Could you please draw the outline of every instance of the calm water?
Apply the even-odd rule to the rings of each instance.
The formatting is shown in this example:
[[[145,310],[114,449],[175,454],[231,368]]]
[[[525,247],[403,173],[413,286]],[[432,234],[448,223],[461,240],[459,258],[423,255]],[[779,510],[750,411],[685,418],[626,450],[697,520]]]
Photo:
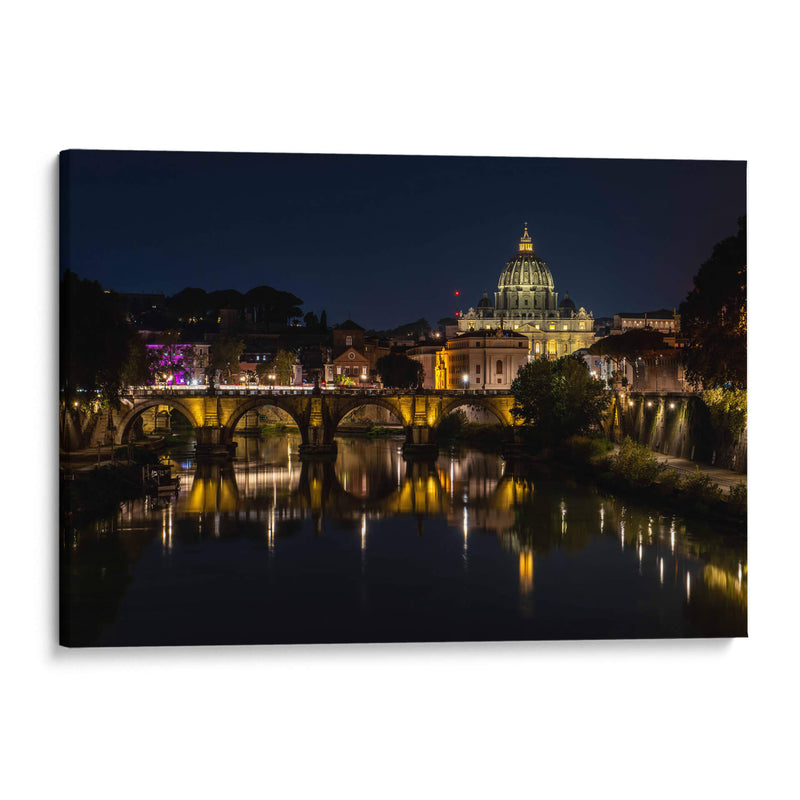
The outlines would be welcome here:
[[[182,477],[182,490],[174,502],[155,504],[143,499],[124,504],[117,517],[61,534],[71,612],[68,618],[71,643],[82,645],[124,645],[640,637],[737,636],[746,634],[747,566],[744,540],[600,493],[579,483],[523,474],[498,456],[469,451],[439,458],[435,465],[406,465],[397,440],[340,439],[336,464],[302,463],[296,458],[299,437],[285,436],[263,441],[239,438],[238,459],[225,467],[197,465],[176,455],[173,467]]]

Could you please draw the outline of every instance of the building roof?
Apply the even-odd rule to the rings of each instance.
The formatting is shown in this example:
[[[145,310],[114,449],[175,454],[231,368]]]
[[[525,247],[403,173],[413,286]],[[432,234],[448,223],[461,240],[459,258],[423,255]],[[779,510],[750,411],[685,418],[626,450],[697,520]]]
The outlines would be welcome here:
[[[465,331],[448,340],[448,342],[471,338],[488,339],[488,338],[501,340],[506,339],[523,339],[527,341],[528,337],[511,330],[497,329],[485,329]]]
[[[365,329],[356,323],[349,319],[344,322],[336,326],[335,329],[338,330],[364,331]]]

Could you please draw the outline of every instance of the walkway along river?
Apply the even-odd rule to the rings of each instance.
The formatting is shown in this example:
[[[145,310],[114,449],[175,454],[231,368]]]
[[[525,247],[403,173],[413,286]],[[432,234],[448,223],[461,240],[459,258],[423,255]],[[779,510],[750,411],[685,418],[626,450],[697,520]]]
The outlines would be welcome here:
[[[741,636],[747,632],[747,559],[744,539],[613,497],[568,479],[528,473],[496,456],[468,450],[427,464],[403,461],[400,441],[340,438],[336,463],[298,461],[299,436],[288,434],[262,440],[240,437],[233,463],[205,464],[175,456],[172,469],[181,475],[182,490],[173,502],[139,499],[123,504],[117,515],[79,528],[62,531],[62,643],[80,645],[250,644],[255,643]]]

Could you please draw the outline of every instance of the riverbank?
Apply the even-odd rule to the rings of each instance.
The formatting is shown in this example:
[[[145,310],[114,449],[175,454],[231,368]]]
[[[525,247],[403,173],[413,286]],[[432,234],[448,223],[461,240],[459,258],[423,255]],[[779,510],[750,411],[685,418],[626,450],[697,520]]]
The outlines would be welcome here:
[[[582,437],[574,437],[551,451],[550,458],[596,484],[600,489],[658,506],[670,511],[701,518],[724,525],[741,534],[745,534],[747,525],[747,490],[746,477],[708,465],[701,465],[681,459],[671,459],[627,438],[621,445],[615,445],[606,439]]]
[[[142,467],[158,460],[155,450],[165,447],[163,438],[156,448],[151,441],[145,446],[108,447],[100,450],[99,457],[97,450],[73,453],[61,458],[59,487],[62,524],[72,525],[116,513],[120,503],[142,495]]]

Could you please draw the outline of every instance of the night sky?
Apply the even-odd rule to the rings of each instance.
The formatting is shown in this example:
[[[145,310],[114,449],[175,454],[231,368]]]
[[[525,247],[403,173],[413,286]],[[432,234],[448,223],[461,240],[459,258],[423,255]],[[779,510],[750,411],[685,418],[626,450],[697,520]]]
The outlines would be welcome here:
[[[247,290],[263,283],[301,297],[304,312],[326,310],[330,325],[350,317],[366,328],[385,329],[423,317],[430,322],[476,305],[484,289],[493,292],[502,268],[514,252],[526,221],[537,253],[550,267],[560,300],[565,293],[596,317],[678,306],[692,285],[692,277],[718,241],[737,232],[736,219],[746,212],[746,162],[705,161],[301,155],[98,151],[68,151],[66,173],[62,173],[62,266],[117,291],[175,293],[186,287]]]

